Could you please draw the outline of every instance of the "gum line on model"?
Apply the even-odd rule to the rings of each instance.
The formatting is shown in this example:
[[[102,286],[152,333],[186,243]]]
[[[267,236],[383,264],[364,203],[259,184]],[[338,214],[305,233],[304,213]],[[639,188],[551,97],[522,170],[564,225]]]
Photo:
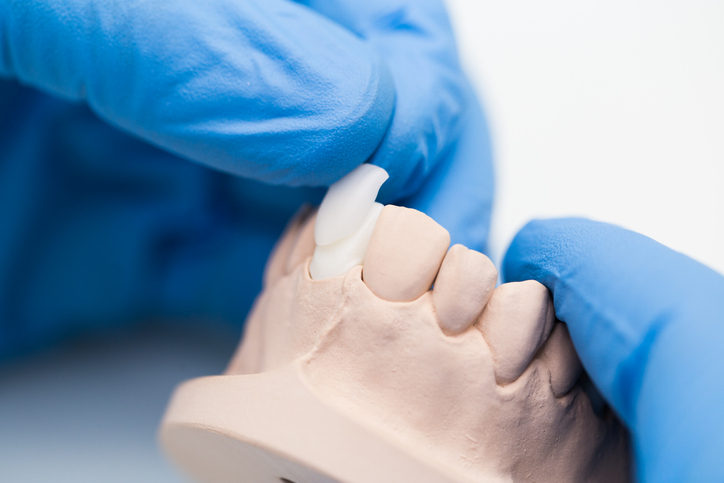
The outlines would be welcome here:
[[[318,210],[303,208],[287,227],[267,264],[263,288],[247,321],[246,332],[224,375],[196,379],[180,385],[169,405],[159,434],[169,457],[199,481],[383,483],[404,481],[427,482],[624,482],[630,479],[630,451],[627,433],[610,410],[597,411],[580,381],[583,370],[564,323],[556,321],[548,289],[533,280],[495,286],[498,271],[484,254],[450,243],[449,233],[428,216],[416,210],[374,202],[388,174],[377,166],[365,163],[330,188]]]

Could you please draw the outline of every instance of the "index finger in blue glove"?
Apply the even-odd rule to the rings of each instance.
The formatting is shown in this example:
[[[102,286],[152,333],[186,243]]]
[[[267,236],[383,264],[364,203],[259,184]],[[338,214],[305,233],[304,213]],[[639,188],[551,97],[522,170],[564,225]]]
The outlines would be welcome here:
[[[552,290],[557,317],[567,323],[574,343],[587,370],[596,384],[633,433],[639,477],[643,481],[716,481],[722,478],[721,455],[724,451],[724,414],[721,409],[724,392],[724,277],[703,265],[644,236],[615,226],[581,219],[531,221],[515,238],[505,257],[503,271],[506,280],[536,279]]]
[[[16,78],[22,82],[71,99],[85,100],[100,117],[176,154],[238,175],[268,182],[292,185],[318,185],[331,183],[367,159],[377,147],[387,129],[394,106],[394,84],[385,65],[374,49],[344,28],[304,6],[282,0],[136,1],[106,0],[26,0],[0,3],[0,75]]]
[[[386,202],[393,201],[424,211],[450,231],[452,241],[483,251],[487,240],[493,194],[493,165],[487,126],[478,102],[459,64],[454,36],[443,2],[436,0],[377,0],[361,2],[353,0],[321,1],[308,0],[303,2],[354,32],[375,48],[387,63],[396,87],[395,112],[385,137],[370,161],[388,170],[390,178],[381,188],[380,199]]]
[[[384,200],[394,200],[413,195],[454,145],[464,129],[468,111],[479,109],[477,104],[467,91],[467,82],[459,63],[455,40],[443,2],[439,0],[374,0],[362,2],[351,0],[324,1],[306,0],[302,2],[339,23],[365,40],[384,58],[392,74],[396,90],[395,113],[386,135],[371,161],[386,169],[391,177],[383,186],[379,197]],[[485,130],[478,134],[485,137]]]
[[[486,237],[492,188],[492,169],[485,125],[474,120],[482,116],[458,63],[455,41],[442,1],[309,2],[309,7],[278,0],[236,2],[231,0],[122,2],[115,0],[26,0],[0,4],[0,74],[66,97],[85,100],[104,119],[174,153],[241,176],[286,185],[327,185],[370,157],[392,175],[379,196],[385,202],[420,194],[411,206],[424,209],[435,206],[434,198],[443,202],[433,215],[469,246],[483,246]],[[457,196],[435,195],[430,188],[454,171],[468,173],[448,194],[473,192],[472,203],[457,204]],[[459,220],[470,219],[471,212],[484,213],[472,230]],[[477,142],[458,142],[466,130]]]

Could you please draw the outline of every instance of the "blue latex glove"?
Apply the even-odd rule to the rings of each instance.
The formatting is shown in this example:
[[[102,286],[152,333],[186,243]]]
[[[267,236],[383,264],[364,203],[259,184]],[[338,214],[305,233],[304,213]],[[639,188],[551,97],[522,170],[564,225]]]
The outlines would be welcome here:
[[[0,77],[0,136],[0,356],[85,328],[147,318],[217,318],[241,322],[260,286],[262,264],[285,223],[303,200],[319,200],[323,190],[274,186],[327,186],[366,160],[386,168],[391,175],[380,196],[386,201],[401,200],[432,215],[450,230],[454,241],[484,248],[493,194],[489,143],[482,113],[459,66],[452,33],[441,1],[340,1],[303,4],[277,0],[11,0],[0,2]]]
[[[557,317],[568,324],[571,336],[586,369],[602,393],[632,432],[639,482],[708,482],[724,480],[724,410],[724,277],[703,265],[644,236],[615,226],[579,219],[562,219],[529,223],[515,238],[504,260],[504,277],[511,282],[534,278],[552,290]]]

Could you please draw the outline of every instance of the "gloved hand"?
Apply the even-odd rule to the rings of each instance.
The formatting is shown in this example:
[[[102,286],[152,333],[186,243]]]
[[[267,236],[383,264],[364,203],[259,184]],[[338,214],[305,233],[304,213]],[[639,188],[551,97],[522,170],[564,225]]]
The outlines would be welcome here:
[[[450,230],[454,241],[482,249],[486,242],[492,196],[492,171],[488,138],[482,113],[459,66],[453,37],[441,0],[311,2],[306,5],[280,0],[150,0],[13,0],[0,2],[0,76],[9,79],[0,83],[0,319],[0,355],[86,327],[154,317],[222,318],[241,321],[259,287],[264,260],[287,219],[303,200],[318,200],[322,190],[277,188],[260,182],[289,186],[327,186],[366,160],[386,168],[391,176],[380,195],[384,202],[400,201],[429,213]],[[225,172],[232,176],[178,160],[179,156]]]
[[[504,263],[504,276],[507,281],[534,279],[546,285],[553,293],[557,317],[566,323],[584,366],[599,389],[632,432],[638,477],[641,482],[723,481],[724,413],[721,409],[724,390],[724,277],[703,265],[644,236],[615,226],[581,219],[560,219],[531,222],[519,232],[508,251]]]

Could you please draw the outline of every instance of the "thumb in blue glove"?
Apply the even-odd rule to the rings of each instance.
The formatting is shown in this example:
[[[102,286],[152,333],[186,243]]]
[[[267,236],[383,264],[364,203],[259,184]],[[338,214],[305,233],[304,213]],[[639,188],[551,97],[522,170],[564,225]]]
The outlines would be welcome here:
[[[530,222],[514,239],[504,261],[504,276],[507,281],[534,279],[546,285],[553,294],[557,317],[566,323],[584,366],[599,389],[632,432],[638,477],[641,482],[720,481],[724,476],[721,456],[724,452],[724,413],[720,410],[724,395],[724,277],[699,263],[644,236],[615,226],[581,219],[561,219]]]
[[[104,120],[175,154],[242,177],[289,186],[328,186],[368,158],[391,173],[380,197],[386,201],[411,198],[409,204],[427,211],[453,232],[453,239],[481,249],[485,244],[492,196],[492,172],[486,127],[476,101],[458,63],[455,42],[442,1],[438,1],[308,2],[308,6],[282,0],[145,1],[89,0],[32,0],[0,4],[0,74],[64,97],[84,101]],[[439,191],[440,208],[432,209],[434,195]],[[428,178],[435,178],[431,186],[422,189]],[[448,176],[455,186],[441,181]]]

